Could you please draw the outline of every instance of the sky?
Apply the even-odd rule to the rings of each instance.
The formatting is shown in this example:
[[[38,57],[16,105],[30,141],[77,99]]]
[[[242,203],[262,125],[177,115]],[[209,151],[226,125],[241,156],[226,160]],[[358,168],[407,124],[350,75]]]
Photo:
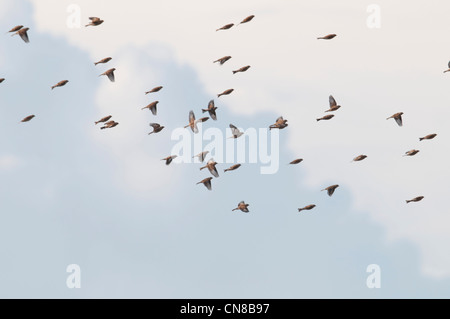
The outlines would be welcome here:
[[[446,204],[450,131],[446,122],[449,101],[447,67],[450,49],[447,33],[448,2],[368,1],[225,1],[110,1],[0,0],[0,28],[5,33],[18,24],[30,27],[28,45],[17,36],[0,35],[0,77],[7,78],[0,86],[0,270],[0,298],[450,298],[450,215]],[[214,98],[219,120],[202,123],[201,130],[220,129],[227,144],[230,124],[246,129],[267,129],[280,115],[288,120],[288,128],[271,133],[279,139],[279,167],[275,174],[261,174],[262,163],[243,163],[237,171],[222,173],[231,163],[223,163],[216,157],[220,177],[212,179],[212,192],[195,183],[211,175],[197,163],[182,163],[180,158],[167,167],[161,159],[171,154],[175,143],[174,134],[187,124],[190,109],[200,118],[209,101]],[[341,106],[331,121],[316,121],[328,107],[328,95],[333,95]],[[66,266],[76,264],[80,270],[80,288],[68,288]],[[368,288],[368,265],[379,265],[381,288]],[[93,122],[109,114],[120,124],[112,129],[101,130]],[[221,32],[215,29],[229,23],[237,23],[249,15],[256,15],[252,21]],[[141,108],[159,99],[157,117]],[[149,135],[151,121],[167,126],[161,133]],[[402,128],[386,117],[404,111]],[[233,210],[242,199],[251,206],[248,214]],[[105,21],[98,27],[84,27],[94,15]],[[99,74],[116,67],[114,84]],[[341,185],[330,198],[322,189],[333,184]],[[222,66],[212,62],[225,55],[233,57]],[[426,197],[421,202],[406,204],[405,200],[421,195]],[[298,213],[297,208],[316,203],[314,210]],[[50,91],[51,86],[66,78],[68,85]],[[94,66],[94,62],[109,56],[113,58],[108,64]],[[419,137],[437,132],[434,140],[419,142]],[[421,151],[414,157],[401,156],[414,147]],[[330,32],[338,35],[330,41],[316,39]],[[369,155],[363,162],[350,163],[359,154]],[[245,64],[252,67],[244,73],[231,73]],[[162,84],[162,91],[148,95],[143,93]],[[37,116],[30,122],[18,123],[30,113]],[[217,94],[234,87],[234,93],[217,98]],[[299,157],[304,161],[294,166],[287,163]],[[187,128],[183,136],[195,138]]]

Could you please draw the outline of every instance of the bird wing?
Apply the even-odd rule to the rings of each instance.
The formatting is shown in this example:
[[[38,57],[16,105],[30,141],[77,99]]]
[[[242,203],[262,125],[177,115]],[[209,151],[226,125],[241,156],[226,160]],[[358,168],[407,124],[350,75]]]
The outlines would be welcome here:
[[[208,190],[212,190],[211,179],[207,180],[204,182],[204,184]]]
[[[276,119],[276,123],[279,124],[284,123],[284,120],[282,116],[281,116]]]
[[[159,128],[160,126],[160,124],[156,123],[150,123],[149,125],[155,129]]]
[[[27,32],[26,31],[24,32],[20,32],[19,34],[21,38],[22,38],[24,42],[29,43],[29,40]]]
[[[395,120],[399,126],[402,126],[402,119],[401,115],[396,117],[395,116]]]
[[[337,104],[333,96],[331,94],[329,97],[329,101],[330,107],[336,106]]]
[[[151,105],[150,109],[153,115],[157,115],[157,106],[158,105],[154,104],[152,105]]]
[[[233,136],[234,135],[238,135],[240,132],[238,128],[232,124],[230,124],[229,127],[231,128]]]
[[[215,105],[214,100],[210,100],[208,104],[208,109],[213,109]]]
[[[209,110],[209,113],[211,117],[215,122],[217,119],[216,113],[214,109],[210,109],[212,110]]]
[[[328,195],[331,196],[332,196],[335,190],[335,187],[330,187],[332,188],[328,188],[327,191]]]
[[[194,122],[195,120],[195,115],[193,111],[191,110],[189,113],[189,123]]]
[[[450,69],[450,62],[449,60],[448,66]]]
[[[111,82],[115,82],[115,80],[114,71],[110,71],[112,72],[108,72],[107,75],[107,76]]]

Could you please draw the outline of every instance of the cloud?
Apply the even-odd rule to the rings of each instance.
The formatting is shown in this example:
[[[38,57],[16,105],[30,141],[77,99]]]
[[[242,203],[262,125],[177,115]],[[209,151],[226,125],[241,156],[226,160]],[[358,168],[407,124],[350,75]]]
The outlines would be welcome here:
[[[0,171],[9,171],[14,169],[19,166],[22,162],[19,158],[13,155],[3,155],[1,156],[0,157]]]

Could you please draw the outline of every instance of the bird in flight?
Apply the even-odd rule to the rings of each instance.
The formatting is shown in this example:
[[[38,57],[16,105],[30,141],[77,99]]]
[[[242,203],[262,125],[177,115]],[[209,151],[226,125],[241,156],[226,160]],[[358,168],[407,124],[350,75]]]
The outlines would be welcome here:
[[[448,63],[448,69],[443,72],[444,73],[449,72],[450,70],[450,60]]]
[[[104,58],[99,61],[94,63],[94,65],[100,64],[104,64],[110,61],[111,60],[113,59],[110,57],[106,57],[108,58]]]
[[[232,136],[228,138],[236,138],[234,139],[238,138],[244,134],[244,133],[240,131],[237,127],[232,124],[230,124],[229,127],[230,127],[232,132]]]
[[[222,96],[223,95],[228,95],[234,91],[234,89],[228,89],[223,92],[219,94],[218,93],[218,97]]]
[[[214,61],[213,63],[219,62],[220,64],[221,65],[222,65],[227,61],[232,58],[230,57],[232,56],[225,56],[221,58]]]
[[[419,154],[419,150],[414,149],[406,152],[405,151],[405,155],[402,156],[413,156],[417,154],[418,152]]]
[[[70,81],[67,80],[63,80],[59,82],[51,87],[52,90],[57,87],[61,87],[65,85]]]
[[[172,155],[170,156],[169,156],[165,158],[164,158],[160,160],[164,160],[166,165],[169,165],[173,160],[174,159],[179,156],[175,155]]]
[[[433,139],[438,135],[434,133],[432,134],[430,134],[423,137],[419,138],[419,141],[425,140],[429,140]]]
[[[104,124],[105,125],[101,127],[101,129],[105,129],[112,128],[118,125],[119,125],[119,123],[112,120],[107,122]]]
[[[338,110],[341,106],[339,105],[337,105],[337,103],[332,95],[331,96],[330,94],[329,99],[330,108],[324,112],[330,112]]]
[[[298,164],[304,160],[300,158],[298,159],[296,159],[290,162],[289,164],[294,164],[292,165]]]
[[[215,159],[211,159],[207,162],[206,166],[200,168],[200,170],[205,169],[203,168],[208,168],[208,169],[213,176],[217,178],[219,177],[218,170],[217,172],[216,165],[218,163],[213,160]]]
[[[113,68],[111,69],[110,69],[106,71],[100,75],[98,76],[102,76],[104,75],[108,77],[111,82],[115,82],[115,78],[114,71],[117,69]]]
[[[364,159],[368,157],[365,155],[360,155],[356,157],[355,157],[352,162],[355,161],[355,162],[364,160]]]
[[[157,115],[157,105],[159,102],[160,101],[155,101],[151,103],[141,109],[142,110],[146,109],[147,108],[151,111],[153,115]]]
[[[30,29],[28,28],[22,28],[20,29],[16,32],[13,34],[12,35],[12,36],[16,35],[16,34],[20,36],[25,43],[29,43],[30,42],[29,39],[27,32]]]
[[[423,196],[420,196],[416,197],[410,200],[406,200],[406,203],[414,202],[418,202],[420,201],[425,197]]]
[[[241,24],[247,23],[251,21],[255,16],[253,15],[251,15],[247,17],[241,21],[238,25]]]
[[[36,116],[34,115],[30,115],[21,120],[21,122],[27,122],[31,120]]]
[[[242,164],[236,164],[234,165],[233,165],[226,169],[224,169],[224,172],[231,171],[238,169],[241,165]]]
[[[198,133],[198,130],[197,123],[203,121],[200,119],[201,120],[196,120],[194,112],[191,110],[189,113],[189,124],[183,127],[186,128],[190,127],[191,129],[194,133]]]
[[[328,35],[321,37],[316,38],[318,39],[322,39],[329,40],[334,38],[335,36],[336,38],[336,34],[328,34]]]
[[[217,31],[221,30],[225,30],[229,29],[235,25],[232,23],[229,24],[227,24],[218,29],[215,30]]]
[[[158,86],[154,88],[149,91],[145,92],[145,95],[156,92],[160,91],[163,87],[164,86]]]
[[[217,107],[215,107],[215,105],[214,100],[210,100],[208,104],[208,108],[206,109],[202,109],[202,113],[208,112],[210,116],[213,120],[217,120],[216,111]]]
[[[269,128],[270,130],[275,128],[282,129],[288,126],[287,122],[289,121],[287,120],[283,120],[285,119],[281,116],[277,118],[275,124],[269,126]]]
[[[391,118],[394,118],[396,122],[399,125],[397,126],[402,126],[403,124],[402,119],[402,115],[405,113],[401,112],[398,112],[387,118],[387,120]]]
[[[90,17],[88,18],[92,21],[90,23],[85,26],[85,27],[92,26],[97,26],[103,23],[104,21],[97,17]]]
[[[205,151],[203,152],[202,152],[192,157],[193,158],[198,157],[198,158],[200,162],[204,162],[206,156],[209,152],[210,151]]]
[[[153,131],[147,134],[149,135],[153,133],[157,133],[163,130],[164,128],[164,126],[159,125],[161,124],[155,123],[151,123],[149,124],[153,129]]]
[[[248,204],[247,204],[243,201],[241,201],[236,208],[235,208],[231,211],[241,210],[243,212],[248,213],[249,211],[248,206],[250,205]]]
[[[212,177],[208,177],[206,178],[201,181],[197,183],[197,185],[200,184],[204,184],[204,185],[208,190],[212,190],[212,186],[211,183]]]
[[[318,121],[325,120],[329,120],[333,118],[334,116],[333,114],[329,114],[327,115],[326,115],[321,118],[320,118],[315,119]]]
[[[20,25],[16,26],[8,31],[7,33],[11,33],[16,32],[23,28],[23,25]]]
[[[335,191],[337,187],[338,189],[339,185],[335,184],[337,185],[332,185],[328,187],[327,186],[324,190],[323,188],[322,191],[326,190],[328,195],[331,197]]]
[[[99,120],[95,122],[95,125],[99,124],[97,123],[102,123],[106,122],[111,119],[111,117],[113,116],[109,115],[105,117],[104,117]]]
[[[310,210],[314,208],[315,207],[317,206],[313,204],[309,205],[308,205],[302,208],[298,208],[298,212],[305,210]]]
[[[236,70],[232,71],[233,74],[235,74],[239,72],[243,72],[247,71],[250,67],[250,65],[246,65],[248,66],[244,66]]]

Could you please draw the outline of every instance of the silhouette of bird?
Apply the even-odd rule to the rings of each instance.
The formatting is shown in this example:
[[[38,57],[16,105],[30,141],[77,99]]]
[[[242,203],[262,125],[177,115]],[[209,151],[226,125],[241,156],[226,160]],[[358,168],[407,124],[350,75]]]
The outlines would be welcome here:
[[[111,82],[115,82],[115,78],[114,71],[117,69],[113,68],[111,69],[110,69],[106,71],[100,75],[98,76],[102,76],[104,75],[108,77]]]
[[[100,128],[102,129],[112,128],[118,125],[120,123],[113,121],[109,121],[105,123],[103,127]]]
[[[432,134],[430,134],[423,137],[419,138],[419,141],[425,140],[429,140],[433,139],[438,135],[434,133]]]
[[[90,17],[88,18],[92,21],[90,23],[85,26],[85,27],[92,26],[97,26],[103,23],[104,21],[97,17]]]
[[[308,205],[302,208],[298,208],[298,212],[305,210],[310,210],[314,208],[315,207],[317,206],[313,204],[309,205]]]
[[[416,155],[419,151],[420,150],[416,150],[415,149],[405,152],[405,155],[402,156],[412,156]]]
[[[335,191],[339,186],[337,183],[336,185],[332,185],[324,189],[322,189],[322,191],[326,190],[328,195],[331,197]]]
[[[251,15],[247,17],[241,21],[238,25],[241,24],[247,23],[251,21],[255,16],[253,15]]]
[[[147,134],[149,135],[153,133],[157,133],[163,130],[164,128],[164,126],[159,125],[161,124],[155,123],[151,123],[149,124],[152,128],[153,126],[153,131]]]
[[[242,201],[238,204],[237,208],[235,208],[231,211],[241,210],[243,212],[248,213],[249,211],[248,206],[250,205],[248,204],[247,204],[243,201]]]
[[[243,72],[247,71],[250,67],[250,65],[246,65],[248,66],[244,66],[240,68],[237,70],[232,71],[233,74],[235,74],[239,72]]]
[[[205,151],[203,152],[202,152],[192,157],[193,158],[198,157],[200,162],[203,162],[204,161],[206,156],[209,152],[210,151]]]
[[[236,138],[234,139],[238,138],[244,134],[244,133],[240,131],[237,127],[232,124],[230,124],[229,127],[230,127],[232,132],[232,136],[228,138]]]
[[[97,123],[102,123],[106,122],[111,119],[111,117],[113,116],[109,115],[105,117],[104,117],[99,120],[95,122],[95,125],[99,124]]]
[[[236,164],[234,165],[233,165],[226,169],[224,169],[224,172],[231,171],[238,169],[241,165],[242,164]]]
[[[399,126],[402,126],[403,124],[402,119],[402,115],[405,113],[401,112],[398,112],[387,118],[387,120],[391,118],[394,118],[396,122]]]
[[[34,115],[30,115],[21,120],[21,122],[27,122],[31,120],[36,116]]]
[[[205,169],[203,168],[208,168],[208,169],[213,176],[217,178],[219,177],[218,170],[217,172],[216,165],[218,163],[213,160],[215,159],[211,159],[207,162],[206,166],[200,168],[200,170]]]
[[[16,26],[7,32],[7,33],[11,33],[16,32],[23,28],[23,25],[20,25]]]
[[[300,158],[298,159],[296,159],[290,162],[289,164],[298,164],[304,160]]]
[[[100,64],[104,64],[110,61],[111,60],[113,59],[110,57],[106,57],[108,58],[104,58],[99,61],[94,63],[94,65]]]
[[[61,87],[65,85],[70,81],[67,80],[63,80],[59,82],[50,88],[52,89],[52,90],[57,87]]]
[[[5,78],[0,78],[0,82],[1,84],[4,80],[5,82]]]
[[[234,91],[234,89],[228,89],[223,92],[219,94],[218,93],[218,97],[222,96],[223,95],[228,95]]]
[[[420,201],[425,197],[423,196],[420,196],[416,197],[410,200],[406,200],[406,203],[414,202],[418,202]]]
[[[356,157],[352,160],[355,161],[361,161],[365,159],[366,158],[368,157],[365,155],[360,155]]]
[[[337,103],[332,95],[331,96],[330,94],[329,99],[330,108],[324,112],[330,112],[338,110],[341,106],[339,105],[337,105]]]
[[[200,184],[204,184],[205,186],[208,190],[212,190],[212,187],[211,183],[212,177],[208,177],[197,183],[197,185]]]
[[[328,34],[328,35],[321,37],[316,38],[318,39],[322,39],[329,40],[334,38],[335,36],[336,38],[336,34]]]
[[[229,29],[235,25],[232,23],[229,24],[227,24],[218,29],[215,30],[217,31],[221,30],[225,30]]]
[[[160,160],[164,160],[166,165],[169,165],[172,161],[174,159],[179,156],[175,155],[172,155],[170,156],[169,156],[165,158],[164,158]]]
[[[154,93],[159,91],[164,87],[162,86],[158,86],[154,88],[149,91],[145,92],[146,95],[152,93]]]
[[[13,34],[12,35],[12,36],[16,35],[16,34],[20,36],[25,43],[29,43],[29,38],[27,32],[29,30],[28,26],[27,28],[24,28],[19,30]]]
[[[216,108],[215,105],[214,100],[210,100],[208,104],[208,108],[206,109],[202,109],[202,113],[208,112],[210,116],[213,120],[217,120],[216,113],[217,106]]]
[[[326,115],[321,118],[320,118],[315,119],[318,121],[325,120],[329,120],[335,116],[333,114],[329,114],[327,115]]]
[[[445,70],[443,73],[449,72],[450,71],[450,60],[448,63],[448,67],[449,69]]]
[[[212,62],[214,63],[219,62],[220,64],[221,65],[222,65],[227,61],[232,58],[230,57],[232,56],[225,56],[221,58],[214,61]]]
[[[142,110],[146,109],[147,108],[151,111],[153,115],[157,115],[157,105],[159,102],[160,101],[155,101],[151,103],[141,109]]]
[[[183,127],[185,128],[190,127],[191,129],[194,133],[198,133],[197,121],[196,121],[194,112],[191,110],[189,113],[189,124]]]
[[[284,120],[282,116],[281,116],[277,118],[275,124],[269,126],[269,128],[270,130],[275,128],[282,129],[288,126],[287,121],[288,123],[288,120]]]

